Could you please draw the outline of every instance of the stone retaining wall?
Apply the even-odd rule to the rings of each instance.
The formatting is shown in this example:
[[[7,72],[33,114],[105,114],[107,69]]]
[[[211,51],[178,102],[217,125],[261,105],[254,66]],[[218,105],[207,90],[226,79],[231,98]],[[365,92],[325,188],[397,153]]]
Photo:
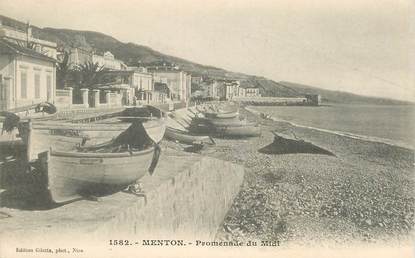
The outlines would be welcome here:
[[[199,239],[212,240],[239,190],[243,180],[244,168],[235,164],[194,154],[190,154],[169,150],[163,150],[160,162],[153,176],[145,176],[141,181],[146,196],[137,196],[130,193],[120,192],[109,196],[103,197],[98,201],[91,201],[83,200],[52,209],[46,210],[26,209],[21,206],[17,209],[10,206],[0,208],[0,213],[11,217],[0,219],[1,238],[14,239],[19,239],[23,236],[34,241],[43,241],[56,238],[69,237],[74,241],[88,237],[107,240],[121,237],[125,238],[129,236],[135,239]]]

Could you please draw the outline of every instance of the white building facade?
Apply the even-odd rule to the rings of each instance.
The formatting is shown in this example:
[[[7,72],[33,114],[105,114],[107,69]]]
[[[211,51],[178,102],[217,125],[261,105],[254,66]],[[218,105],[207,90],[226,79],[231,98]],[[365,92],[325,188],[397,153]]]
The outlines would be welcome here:
[[[0,40],[0,110],[8,110],[26,106],[46,101],[54,103],[55,99],[56,85],[56,60],[38,53],[34,50],[26,49],[5,40]]]
[[[114,55],[111,52],[107,51],[102,55],[94,54],[92,56],[92,62],[94,63],[98,63],[100,67],[101,66],[108,69],[113,70],[126,70],[127,67],[126,66],[121,60],[116,59]]]
[[[179,70],[154,70],[153,72],[154,76],[161,78],[165,78],[165,80],[170,90],[170,95],[173,100],[183,101],[186,102],[190,100],[191,88],[191,75],[183,71]]]

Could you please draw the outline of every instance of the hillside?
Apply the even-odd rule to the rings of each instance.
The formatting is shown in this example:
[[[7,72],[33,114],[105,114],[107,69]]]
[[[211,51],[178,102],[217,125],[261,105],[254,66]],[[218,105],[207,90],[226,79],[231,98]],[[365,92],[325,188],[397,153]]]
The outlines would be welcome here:
[[[320,94],[322,97],[322,103],[336,103],[359,104],[364,104],[387,105],[402,105],[415,104],[410,102],[383,98],[364,96],[345,92],[328,90],[306,85],[295,83],[282,81],[277,83],[280,85],[285,86],[298,92],[313,94]]]
[[[112,53],[119,59],[123,60],[124,62],[129,63],[140,61],[144,63],[159,61],[165,61],[175,63],[187,71],[197,73],[220,77],[235,77],[237,75],[216,67],[203,65],[195,63],[176,57],[163,54],[148,47],[129,42],[130,43],[123,43],[112,37],[104,34],[90,31],[80,31],[64,29],[45,28],[38,31],[39,37],[49,40],[57,42],[60,47],[68,48],[73,47],[79,47],[100,52],[110,51]]]
[[[43,28],[32,26],[32,32],[35,37],[56,42],[60,48],[65,48],[78,47],[99,52],[111,51],[117,58],[128,64],[140,61],[144,63],[158,61],[164,61],[178,64],[183,70],[200,75],[208,75],[209,77],[245,80],[259,88],[262,96],[287,97],[294,97],[303,95],[307,93],[314,94],[320,94],[323,98],[323,102],[338,103],[356,103],[379,104],[403,104],[404,102],[386,99],[367,97],[354,94],[336,91],[325,90],[314,87],[288,82],[276,82],[266,78],[228,71],[215,67],[196,63],[180,58],[161,53],[148,47],[129,42],[130,43],[124,43],[110,36],[99,32],[71,30],[67,29]],[[24,30],[27,24],[5,16],[0,15],[3,25],[9,26]]]

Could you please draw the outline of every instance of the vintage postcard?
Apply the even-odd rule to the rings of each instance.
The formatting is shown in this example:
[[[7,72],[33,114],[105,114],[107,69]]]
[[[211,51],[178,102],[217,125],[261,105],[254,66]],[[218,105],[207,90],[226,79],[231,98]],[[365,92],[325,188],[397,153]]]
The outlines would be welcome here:
[[[414,230],[415,68],[415,31],[414,2],[409,0],[317,1],[290,0],[89,0],[0,0],[0,258],[41,257],[54,258],[111,257],[414,257]]]

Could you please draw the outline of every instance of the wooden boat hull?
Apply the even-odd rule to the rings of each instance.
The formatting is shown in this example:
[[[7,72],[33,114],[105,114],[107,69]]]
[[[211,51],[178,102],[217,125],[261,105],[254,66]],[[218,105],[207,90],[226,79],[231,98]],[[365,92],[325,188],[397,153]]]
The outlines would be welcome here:
[[[211,125],[195,124],[190,127],[189,130],[194,133],[199,134],[205,134],[214,135],[218,137],[244,137],[257,136],[261,135],[261,127],[253,123],[246,122],[244,125],[232,126],[215,126]]]
[[[163,139],[166,128],[166,114],[159,109],[153,106],[148,105],[144,108],[140,108],[134,107],[125,109],[121,114],[123,115],[123,120],[126,121],[134,122],[134,119],[138,119],[146,117],[147,118],[151,118],[153,117],[158,119],[150,119],[146,120],[143,124],[147,134],[155,143],[159,143]]]
[[[46,102],[41,102],[43,103],[39,103],[27,106],[9,110],[7,111],[13,113],[19,116],[21,121],[28,120],[47,120],[52,118],[56,116],[57,112],[56,106],[50,103]]]
[[[36,159],[39,153],[49,150],[51,146],[62,151],[69,151],[75,149],[73,148],[82,143],[83,139],[86,139],[85,146],[98,145],[110,141],[118,136],[131,125],[129,124],[110,125],[88,124],[69,124],[64,126],[56,125],[40,126],[34,125],[34,129],[31,132],[31,138],[30,153],[31,159]],[[164,121],[156,120],[154,121],[143,122],[143,126],[148,136],[156,143],[160,143],[164,136],[166,129]]]
[[[76,200],[88,196],[99,196],[111,194],[121,190],[147,174],[152,163],[155,147],[150,148],[142,151],[130,153],[90,153],[60,152],[48,151],[39,154],[39,159],[42,169],[45,173],[47,180],[47,187],[52,201],[56,203],[61,203]]]
[[[33,125],[32,136],[32,142],[30,152],[31,159],[35,159],[39,153],[49,150],[51,146],[63,151],[69,151],[74,149],[74,147],[82,143],[86,138],[85,146],[98,145],[109,141],[117,137],[124,131],[131,126],[131,123],[120,123],[118,122],[109,124],[95,123],[61,123],[51,122],[49,123],[36,123]],[[160,143],[164,136],[166,128],[165,121],[166,120],[163,116],[162,118],[142,122],[145,132],[154,143]]]
[[[85,124],[68,124],[73,129],[68,129],[68,127],[52,126],[39,128],[35,124],[33,129],[31,131],[31,143],[29,147],[30,158],[31,160],[36,159],[39,153],[50,150],[52,145],[55,150],[64,151],[73,151],[77,145],[80,145],[86,138],[85,146],[95,145],[105,143],[121,134],[124,130],[128,128],[128,124],[122,127],[112,128],[113,130],[99,130],[99,128],[91,128],[81,127]],[[106,129],[111,129],[109,125]]]
[[[143,123],[143,127],[144,127],[148,136],[156,143],[160,143],[162,140],[166,131],[166,120],[164,117],[157,120],[151,120],[147,122]]]
[[[202,136],[192,135],[188,132],[181,130],[175,129],[167,126],[165,135],[167,139],[169,139],[183,143],[192,145],[195,144],[212,143],[211,137],[207,136]]]
[[[193,121],[194,123],[199,124],[210,126],[215,126],[213,127],[220,126],[230,126],[234,127],[241,126],[245,126],[249,123],[245,120],[240,120],[239,118],[221,119],[200,118],[194,118]]]
[[[0,160],[8,156],[15,156],[17,155],[26,149],[26,145],[25,144],[21,138],[17,137],[15,133],[4,133],[2,136],[0,132]]]
[[[233,127],[227,126],[229,127],[216,127],[215,130],[215,135],[219,136],[220,137],[251,137],[260,136],[261,134],[261,130],[260,126],[255,125],[251,124],[249,124],[245,126],[239,126]]]
[[[217,112],[219,113],[209,112],[205,112],[204,115],[208,118],[226,119],[231,118],[235,118],[239,116],[239,112],[231,112],[225,113]]]

